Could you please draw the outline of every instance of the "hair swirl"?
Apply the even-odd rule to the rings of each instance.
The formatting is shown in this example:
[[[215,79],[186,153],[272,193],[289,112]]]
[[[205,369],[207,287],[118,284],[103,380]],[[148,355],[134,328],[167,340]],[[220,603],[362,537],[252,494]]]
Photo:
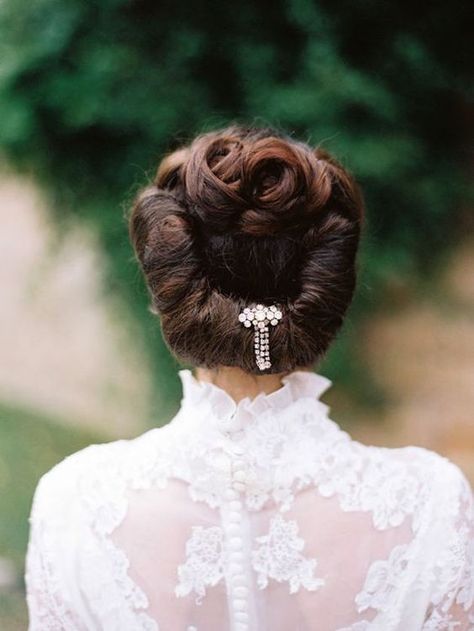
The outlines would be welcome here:
[[[235,126],[199,135],[188,145],[168,155],[160,164],[154,182],[138,194],[130,218],[130,236],[148,285],[154,310],[160,315],[163,335],[168,347],[179,359],[197,366],[238,366],[250,373],[261,374],[254,361],[253,331],[241,326],[237,316],[248,304],[277,302],[283,305],[283,319],[270,330],[271,368],[265,372],[284,372],[313,364],[322,357],[340,328],[353,295],[356,279],[356,258],[364,212],[363,200],[359,188],[351,174],[326,152],[295,140],[272,129]]]

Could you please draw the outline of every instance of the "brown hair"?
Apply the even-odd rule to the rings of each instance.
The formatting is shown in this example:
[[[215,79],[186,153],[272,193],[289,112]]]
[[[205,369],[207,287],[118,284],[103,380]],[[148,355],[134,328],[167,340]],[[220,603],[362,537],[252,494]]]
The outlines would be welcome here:
[[[283,305],[283,317],[275,327],[270,326],[270,357],[272,365],[265,373],[285,372],[313,364],[322,357],[341,326],[354,292],[356,256],[364,211],[362,195],[352,176],[324,150],[311,147],[273,129],[232,125],[227,128],[199,135],[188,145],[168,155],[160,164],[154,182],[138,194],[130,219],[130,236],[151,293],[153,310],[160,315],[162,331],[166,344],[180,360],[202,367],[237,366],[250,373],[262,374],[255,363],[253,329],[242,326],[237,317],[243,308],[255,303]]]

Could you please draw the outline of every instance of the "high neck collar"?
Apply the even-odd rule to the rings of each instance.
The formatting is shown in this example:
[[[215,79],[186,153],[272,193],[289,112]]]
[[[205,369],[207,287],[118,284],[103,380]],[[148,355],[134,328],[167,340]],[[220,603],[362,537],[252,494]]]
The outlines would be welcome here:
[[[292,404],[304,398],[309,398],[316,401],[333,384],[328,378],[313,372],[301,370],[295,370],[281,378],[282,386],[269,394],[261,392],[254,398],[246,397],[236,402],[227,391],[214,383],[198,380],[189,369],[182,369],[177,372],[182,382],[183,394],[181,405],[196,408],[204,404],[209,409],[221,429],[227,432],[239,431],[248,423],[253,421],[264,412],[268,410],[282,411]],[[326,405],[319,401],[319,406],[324,410],[328,409]]]

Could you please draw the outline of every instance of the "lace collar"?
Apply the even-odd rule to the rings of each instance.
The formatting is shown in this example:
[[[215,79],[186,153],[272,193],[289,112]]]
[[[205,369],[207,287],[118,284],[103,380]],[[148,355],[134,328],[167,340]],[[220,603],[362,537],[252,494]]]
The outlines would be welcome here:
[[[198,380],[188,368],[178,371],[183,387],[180,411],[168,426],[167,433],[160,440],[161,456],[154,460],[162,464],[171,458],[175,476],[189,480],[189,491],[193,499],[206,501],[211,507],[221,505],[231,484],[237,484],[249,509],[257,510],[271,498],[285,511],[290,507],[293,496],[292,483],[299,479],[299,489],[309,484],[316,469],[328,454],[334,453],[337,443],[348,440],[348,436],[328,416],[329,407],[318,399],[330,387],[331,380],[310,371],[296,370],[282,377],[280,388],[268,394],[262,392],[252,399],[248,396],[237,402],[222,388],[214,384]]]
[[[317,403],[321,412],[325,413],[329,410],[328,406],[320,402],[319,398],[332,384],[331,380],[323,376],[313,372],[302,370],[295,370],[281,378],[282,386],[269,394],[262,392],[253,398],[246,397],[237,402],[222,388],[213,383],[198,380],[189,369],[182,369],[177,372],[182,382],[183,394],[181,405],[183,409],[192,409],[197,410],[203,406],[211,413],[214,423],[219,430],[230,433],[244,429],[248,425],[252,425],[269,410],[281,412],[304,399],[309,399]]]

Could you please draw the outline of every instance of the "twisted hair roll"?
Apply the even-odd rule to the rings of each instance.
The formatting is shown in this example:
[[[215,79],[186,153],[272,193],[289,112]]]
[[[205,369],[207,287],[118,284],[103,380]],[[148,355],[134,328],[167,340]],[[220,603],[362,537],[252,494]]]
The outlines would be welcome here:
[[[364,212],[362,194],[352,175],[324,150],[307,145],[272,129],[233,125],[226,128],[199,135],[192,142],[164,158],[152,183],[137,195],[130,218],[130,237],[150,291],[153,309],[160,317],[163,336],[170,350],[182,361],[204,367],[237,366],[250,373],[260,373],[255,364],[252,331],[241,326],[238,313],[250,303],[283,304],[283,319],[270,330],[271,367],[265,372],[280,373],[312,365],[323,356],[340,328],[353,295],[356,281],[356,258]]]

